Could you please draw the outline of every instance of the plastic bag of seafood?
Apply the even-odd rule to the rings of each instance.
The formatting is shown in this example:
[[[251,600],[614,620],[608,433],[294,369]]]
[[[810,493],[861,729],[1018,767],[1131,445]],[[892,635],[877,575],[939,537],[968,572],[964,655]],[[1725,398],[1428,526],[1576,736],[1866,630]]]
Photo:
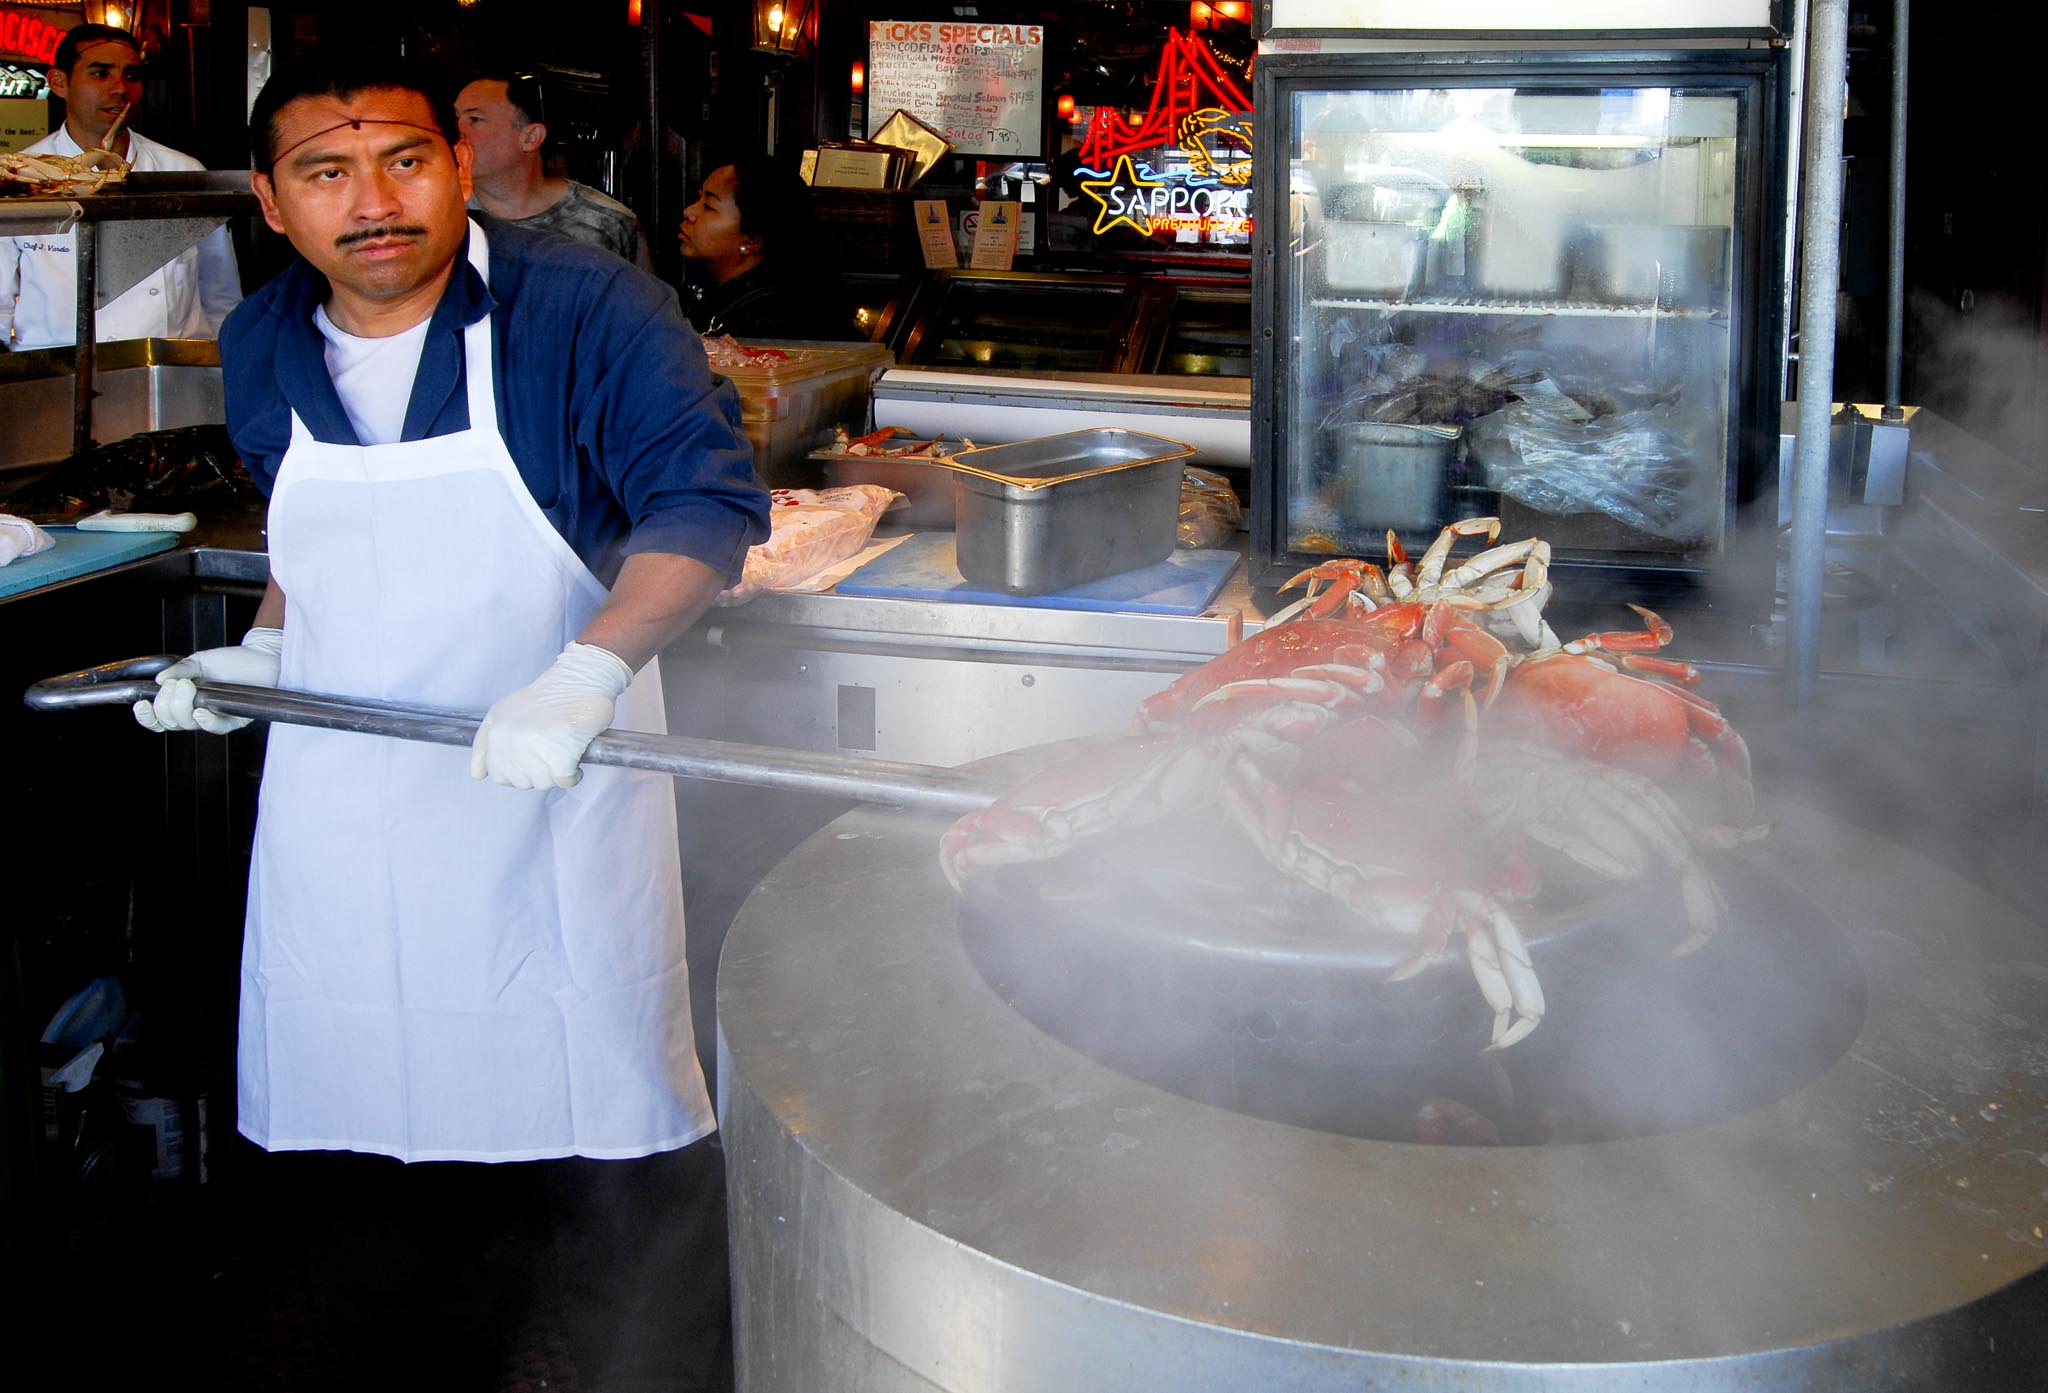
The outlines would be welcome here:
[[[1215,548],[1225,545],[1238,529],[1242,519],[1242,507],[1228,479],[1212,471],[1189,467],[1184,470],[1180,495],[1177,545],[1183,548]]]
[[[763,590],[805,590],[832,565],[855,555],[866,543],[882,514],[901,494],[877,485],[856,485],[819,491],[806,489],[772,489],[771,538],[748,551],[740,584],[718,595],[714,603],[726,606],[743,603]]]
[[[1702,540],[1711,530],[1700,506],[1697,472],[1688,449],[1678,396],[1641,393],[1632,400],[1605,398],[1582,388],[1572,393],[1547,376],[1515,387],[1514,400],[1468,424],[1468,455],[1490,487],[1533,510],[1552,515],[1600,513],[1654,537],[1686,543]]]

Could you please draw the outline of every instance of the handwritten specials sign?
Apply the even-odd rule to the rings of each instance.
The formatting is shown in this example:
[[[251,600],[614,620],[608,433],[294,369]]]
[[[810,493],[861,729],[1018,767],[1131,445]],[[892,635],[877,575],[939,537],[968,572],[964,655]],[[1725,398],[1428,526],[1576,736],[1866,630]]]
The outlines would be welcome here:
[[[1042,26],[965,22],[876,20],[869,23],[869,58],[865,74],[869,135],[900,108],[940,130],[954,144],[956,154],[1017,158],[1038,157],[1041,145],[1044,39]]]

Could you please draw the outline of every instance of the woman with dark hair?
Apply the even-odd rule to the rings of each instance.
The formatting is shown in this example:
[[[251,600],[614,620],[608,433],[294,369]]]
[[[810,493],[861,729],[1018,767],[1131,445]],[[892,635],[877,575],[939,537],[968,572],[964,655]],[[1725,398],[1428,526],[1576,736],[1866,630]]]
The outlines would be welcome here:
[[[694,202],[685,210],[679,232],[680,247],[687,264],[683,304],[692,323],[703,336],[730,335],[741,338],[828,339],[854,337],[847,317],[836,312],[839,299],[823,279],[802,269],[818,257],[812,234],[808,188],[792,168],[763,156],[744,156],[709,172]]]

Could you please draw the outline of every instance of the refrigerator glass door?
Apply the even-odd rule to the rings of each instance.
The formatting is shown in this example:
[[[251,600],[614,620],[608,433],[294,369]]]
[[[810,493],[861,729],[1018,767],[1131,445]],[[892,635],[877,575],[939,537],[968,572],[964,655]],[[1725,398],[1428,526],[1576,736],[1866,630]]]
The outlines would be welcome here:
[[[1664,565],[1718,549],[1728,516],[1740,100],[1731,90],[1677,86],[1564,87],[1554,85],[1290,91],[1289,246],[1275,288],[1293,331],[1291,379],[1278,384],[1290,425],[1275,443],[1284,552],[1380,555],[1388,528],[1423,541],[1455,517],[1500,515],[1506,539],[1541,536],[1558,549]]]

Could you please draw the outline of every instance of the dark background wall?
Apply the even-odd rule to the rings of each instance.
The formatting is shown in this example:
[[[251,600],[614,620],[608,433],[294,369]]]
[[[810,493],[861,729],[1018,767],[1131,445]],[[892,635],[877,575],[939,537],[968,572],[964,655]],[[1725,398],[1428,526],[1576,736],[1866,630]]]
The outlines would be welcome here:
[[[1049,86],[1101,101],[1139,92],[1156,62],[1145,37],[1187,18],[1179,0],[1086,0],[1078,6],[915,0],[789,0],[804,29],[795,53],[776,57],[754,52],[752,0],[642,0],[640,26],[628,24],[627,0],[577,6],[507,0],[290,0],[269,7],[278,61],[345,48],[406,53],[457,83],[487,62],[546,63],[597,75],[606,95],[584,99],[580,114],[605,146],[619,151],[619,191],[647,225],[658,271],[677,274],[673,228],[697,182],[721,150],[768,141],[785,154],[848,131],[850,64],[864,56],[867,19],[948,16],[967,9],[988,20],[1045,24]],[[2048,37],[2048,10],[2034,6],[1920,8],[1911,35],[1905,398],[1946,415],[2013,456],[2038,464],[2048,420],[2048,189],[2039,170],[2038,58]],[[1884,267],[1893,11],[1887,2],[1852,9],[1841,324],[1835,397],[1869,401],[1883,396]],[[247,4],[240,0],[176,0],[150,10],[148,42],[157,71],[136,126],[218,167],[243,167]],[[252,273],[271,270],[283,253],[258,236],[249,251]],[[642,119],[653,87],[660,89],[664,129],[650,133]]]
[[[1918,7],[1909,42],[1905,400],[1931,408],[2029,465],[2041,465],[2048,414],[2048,361],[2044,361],[2044,269],[2048,269],[2048,190],[2041,171],[2040,54],[2048,35],[2048,12],[2036,6]],[[1843,138],[1849,169],[1845,203],[1844,296],[1836,396],[1871,401],[1882,397],[1884,253],[1892,54],[1892,9],[1883,5],[1852,13],[1851,107]]]

